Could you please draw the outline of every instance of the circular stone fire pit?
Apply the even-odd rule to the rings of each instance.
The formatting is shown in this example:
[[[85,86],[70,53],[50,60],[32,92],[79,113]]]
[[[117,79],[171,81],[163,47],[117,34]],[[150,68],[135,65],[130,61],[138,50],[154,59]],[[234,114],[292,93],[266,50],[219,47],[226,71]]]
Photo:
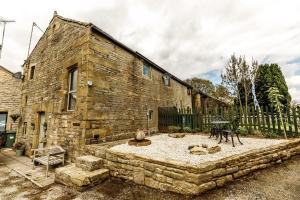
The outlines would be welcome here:
[[[128,141],[128,145],[137,146],[147,146],[151,144],[151,140],[146,139],[140,140],[132,139]]]

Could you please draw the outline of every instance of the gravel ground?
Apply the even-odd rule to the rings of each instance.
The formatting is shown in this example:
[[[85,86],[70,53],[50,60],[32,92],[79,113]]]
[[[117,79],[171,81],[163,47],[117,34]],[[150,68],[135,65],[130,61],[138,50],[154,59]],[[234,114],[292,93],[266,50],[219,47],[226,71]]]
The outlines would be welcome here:
[[[82,200],[94,200],[98,199],[105,200],[180,200],[188,199],[195,200],[284,200],[299,200],[300,194],[300,156],[296,156],[290,160],[283,163],[255,173],[245,178],[239,180],[222,188],[216,189],[199,196],[184,196],[174,193],[158,191],[147,187],[115,179],[109,180],[89,190],[82,193],[73,190],[58,184],[54,184],[46,188],[41,189],[12,171],[4,165],[0,165],[0,200],[25,200],[29,199],[38,200],[42,199],[53,200],[67,200],[71,199]]]
[[[232,147],[231,142],[225,143],[224,139],[222,143],[218,145],[223,149],[219,152],[214,154],[198,155],[193,155],[189,153],[188,146],[192,145],[196,145],[207,144],[209,147],[217,145],[218,141],[214,139],[210,138],[206,135],[187,135],[182,138],[174,138],[170,137],[166,134],[162,134],[146,138],[151,140],[151,145],[142,147],[131,146],[127,144],[123,144],[112,147],[111,149],[115,151],[126,153],[131,153],[148,156],[153,159],[160,160],[174,160],[193,165],[197,165],[204,162],[217,160],[226,157],[241,153],[255,149],[273,145],[278,144],[286,140],[270,139],[244,138],[240,138],[244,145],[241,145],[235,140],[236,147]],[[236,138],[233,139],[237,140]]]

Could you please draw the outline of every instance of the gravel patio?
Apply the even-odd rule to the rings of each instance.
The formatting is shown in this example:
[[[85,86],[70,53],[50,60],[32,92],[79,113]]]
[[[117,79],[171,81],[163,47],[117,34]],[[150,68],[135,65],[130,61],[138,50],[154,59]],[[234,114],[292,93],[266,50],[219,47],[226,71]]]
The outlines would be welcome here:
[[[177,138],[169,137],[168,134],[161,134],[147,138],[151,140],[151,145],[147,146],[142,146],[138,147],[129,145],[127,143],[118,145],[111,148],[111,150],[120,152],[125,153],[131,153],[139,155],[143,155],[156,160],[173,160],[181,162],[186,164],[197,165],[209,161],[213,161],[227,157],[239,154],[256,149],[263,148],[273,145],[276,145],[286,141],[287,140],[271,139],[249,138],[241,138],[243,145],[236,142],[236,147],[232,147],[230,140],[226,144],[223,138],[223,143],[219,144],[217,139],[210,138],[206,135],[187,134],[182,138]],[[192,145],[200,145],[205,144],[209,147],[218,145],[221,147],[221,151],[213,154],[199,155],[194,155],[189,153],[188,147]]]

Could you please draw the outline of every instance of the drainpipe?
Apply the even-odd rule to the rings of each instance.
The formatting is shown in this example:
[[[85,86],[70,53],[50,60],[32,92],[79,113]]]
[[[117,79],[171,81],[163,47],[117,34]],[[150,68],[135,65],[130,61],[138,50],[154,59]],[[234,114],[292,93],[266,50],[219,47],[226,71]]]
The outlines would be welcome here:
[[[147,113],[147,130],[148,136],[150,136],[149,127],[149,110]]]

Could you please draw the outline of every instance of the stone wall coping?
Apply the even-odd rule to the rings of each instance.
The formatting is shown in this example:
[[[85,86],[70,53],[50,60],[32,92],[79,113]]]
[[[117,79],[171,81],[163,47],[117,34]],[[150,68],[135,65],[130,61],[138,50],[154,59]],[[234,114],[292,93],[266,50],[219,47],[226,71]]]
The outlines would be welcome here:
[[[106,153],[108,153],[116,155],[122,158],[135,160],[134,159],[145,161],[149,161],[152,163],[162,165],[167,167],[178,168],[186,170],[192,172],[201,172],[199,173],[210,171],[216,168],[220,167],[220,165],[225,165],[228,163],[233,163],[239,161],[241,161],[252,156],[254,156],[258,154],[268,154],[268,152],[274,150],[275,152],[274,153],[291,147],[294,146],[300,145],[300,139],[290,139],[290,140],[282,142],[282,143],[260,148],[259,149],[255,149],[239,154],[230,156],[217,160],[213,161],[209,161],[201,163],[198,165],[193,165],[178,161],[178,160],[163,159],[157,160],[159,159],[154,159],[147,156],[138,154],[130,153],[126,153],[118,151],[111,149],[106,149]]]

